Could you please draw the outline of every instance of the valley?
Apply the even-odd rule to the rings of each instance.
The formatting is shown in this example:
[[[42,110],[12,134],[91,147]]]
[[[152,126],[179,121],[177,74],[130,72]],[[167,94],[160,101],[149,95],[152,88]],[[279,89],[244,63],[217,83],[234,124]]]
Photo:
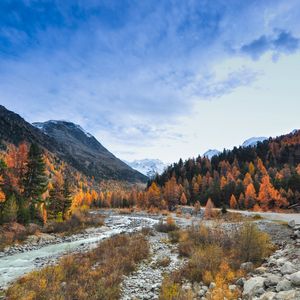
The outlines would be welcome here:
[[[149,259],[142,261],[134,272],[125,276],[120,285],[120,299],[124,300],[143,299],[159,299],[162,295],[162,287],[165,275],[178,271],[188,263],[188,259],[179,255],[178,244],[170,242],[170,234],[166,232],[161,232],[158,226],[161,222],[166,222],[171,216],[179,230],[188,230],[201,222],[202,226],[207,226],[211,228],[224,228],[229,235],[234,235],[235,230],[242,227],[245,222],[253,222],[263,231],[268,233],[273,241],[277,246],[277,251],[267,261],[264,266],[274,266],[274,258],[278,259],[279,269],[284,264],[292,263],[295,267],[300,261],[300,239],[292,240],[293,229],[276,222],[262,219],[257,221],[252,217],[240,217],[238,221],[222,220],[206,220],[204,210],[195,215],[188,214],[184,208],[185,215],[171,214],[167,216],[160,214],[155,215],[144,212],[134,212],[130,214],[119,214],[117,210],[110,210],[90,211],[90,213],[105,219],[104,225],[97,228],[88,228],[84,232],[69,236],[60,238],[54,235],[46,236],[39,241],[25,242],[22,246],[8,247],[5,252],[0,252],[0,284],[3,289],[27,273],[44,268],[46,266],[57,264],[62,256],[88,252],[95,248],[99,242],[109,239],[114,236],[144,232],[148,241],[150,249]],[[268,271],[261,266],[256,273],[252,268],[244,281],[246,293],[242,287],[235,286],[244,295],[243,299],[265,299],[262,290],[258,291],[256,284],[253,288],[248,287],[248,281],[259,280],[263,282],[279,275],[276,268]],[[208,295],[213,292],[214,283],[210,285],[192,285],[185,279],[182,283],[183,292],[186,296],[194,293],[194,299],[215,299]],[[289,289],[276,292],[276,285],[266,286],[264,293],[270,293],[283,295],[287,292],[297,294],[297,286],[289,285]],[[288,214],[278,214],[278,221],[285,222]],[[300,227],[300,222],[296,221],[296,228]],[[290,214],[290,218],[299,216]],[[293,299],[284,297],[275,299]],[[32,237],[28,237],[28,241],[32,241]]]

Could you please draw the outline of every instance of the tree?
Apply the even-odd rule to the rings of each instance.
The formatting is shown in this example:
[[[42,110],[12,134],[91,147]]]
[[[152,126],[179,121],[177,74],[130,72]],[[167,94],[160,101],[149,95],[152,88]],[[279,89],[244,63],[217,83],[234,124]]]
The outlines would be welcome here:
[[[252,208],[254,205],[256,201],[256,192],[253,183],[251,183],[247,186],[245,194],[245,205],[246,209]]]
[[[63,192],[63,196],[64,200],[62,210],[63,217],[64,219],[67,217],[71,207],[72,203],[72,194],[70,188],[70,183],[68,179],[65,179],[64,181]]]
[[[62,213],[64,204],[63,185],[64,183],[62,175],[59,173],[57,173],[52,184],[52,188],[49,192],[49,196],[48,205],[47,205],[49,217],[53,219],[57,218],[58,214]]]
[[[206,204],[205,208],[204,217],[207,219],[211,219],[213,216],[213,211],[214,205],[211,199],[212,198],[209,198]]]
[[[237,201],[235,196],[233,194],[230,199],[230,208],[235,209],[237,208]]]
[[[196,201],[194,205],[194,212],[196,216],[197,216],[197,215],[199,212],[201,208],[200,202],[198,201]]]
[[[274,188],[270,181],[270,179],[268,175],[264,175],[262,179],[262,183],[261,183],[258,197],[258,201],[260,202],[262,208],[264,209],[273,208],[277,208],[286,207],[288,204],[286,198],[282,197],[278,191]]]
[[[43,153],[37,144],[32,144],[29,151],[28,158],[27,170],[24,177],[24,195],[26,199],[28,199],[31,212],[31,218],[34,219],[36,213],[37,205],[43,201],[41,197],[43,193],[47,190],[48,180],[45,172],[46,168],[43,156]]]
[[[160,206],[161,196],[160,190],[156,184],[157,183],[153,182],[150,187],[148,191],[148,198],[149,206],[158,207]]]
[[[185,193],[183,192],[180,199],[180,203],[183,205],[186,205],[187,203],[187,199]]]
[[[13,195],[12,195],[5,201],[2,214],[3,221],[8,223],[9,222],[15,222],[17,219],[17,213],[18,209],[15,196]]]
[[[166,184],[164,190],[164,199],[167,201],[169,210],[173,210],[175,208],[179,201],[179,188],[177,184],[175,176],[172,176],[172,178],[166,182]]]

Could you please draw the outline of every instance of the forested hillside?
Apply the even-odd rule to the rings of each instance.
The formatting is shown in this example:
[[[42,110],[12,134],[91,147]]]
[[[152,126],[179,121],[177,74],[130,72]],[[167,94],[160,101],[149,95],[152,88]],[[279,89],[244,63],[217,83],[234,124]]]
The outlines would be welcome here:
[[[300,131],[296,131],[290,134],[260,142],[254,147],[243,147],[235,148],[231,151],[225,150],[220,154],[209,159],[205,157],[192,158],[185,161],[181,160],[169,167],[164,173],[148,183],[150,194],[154,190],[159,190],[161,194],[161,201],[168,201],[169,207],[181,202],[193,205],[198,201],[204,206],[209,198],[213,201],[214,205],[220,207],[224,205],[229,206],[232,208],[262,210],[271,209],[284,209],[300,202]],[[170,198],[165,198],[164,193],[172,187],[174,195]]]

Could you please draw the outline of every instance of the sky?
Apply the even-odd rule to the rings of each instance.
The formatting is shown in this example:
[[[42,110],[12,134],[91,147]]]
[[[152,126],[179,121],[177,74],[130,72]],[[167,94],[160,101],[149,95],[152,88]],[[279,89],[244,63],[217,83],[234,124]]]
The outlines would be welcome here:
[[[30,122],[50,120],[68,120],[80,125],[92,134],[107,148],[121,159],[130,160],[148,158],[158,158],[168,163],[202,154],[209,149],[229,149],[254,136],[277,136],[300,128],[300,0],[294,0],[184,0],[63,0],[0,0],[0,104],[16,112]]]

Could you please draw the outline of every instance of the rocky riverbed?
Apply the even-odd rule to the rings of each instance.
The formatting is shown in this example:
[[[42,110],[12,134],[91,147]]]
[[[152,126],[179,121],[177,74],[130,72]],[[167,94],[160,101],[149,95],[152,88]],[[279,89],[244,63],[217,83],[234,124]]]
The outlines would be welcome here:
[[[184,262],[184,259],[179,258],[176,245],[171,244],[169,243],[167,234],[153,231],[153,234],[148,236],[148,240],[150,245],[150,259],[142,262],[137,271],[126,277],[125,277],[121,287],[122,291],[121,300],[146,299],[158,299],[163,278],[163,273],[169,273],[181,267]]]
[[[56,235],[47,235],[43,234],[39,237],[31,236],[23,245],[11,247],[0,253],[0,289],[5,287],[5,286],[19,277],[31,271],[56,262],[58,258],[66,254],[89,250],[96,245],[99,241],[117,234],[135,232],[140,230],[144,227],[151,227],[159,221],[149,217],[139,217],[124,215],[108,215],[105,220],[105,226],[97,228],[89,228],[82,233],[63,238]]]

